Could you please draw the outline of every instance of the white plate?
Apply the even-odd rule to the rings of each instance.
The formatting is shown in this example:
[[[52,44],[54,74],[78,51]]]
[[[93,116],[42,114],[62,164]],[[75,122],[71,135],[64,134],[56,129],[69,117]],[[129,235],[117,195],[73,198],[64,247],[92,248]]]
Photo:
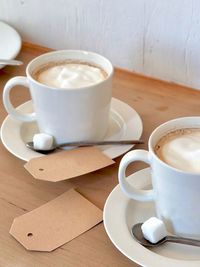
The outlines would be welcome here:
[[[105,140],[139,139],[141,136],[143,128],[141,119],[137,112],[128,105],[118,99],[112,98],[111,107],[110,119],[109,126],[107,133],[104,139]],[[36,122],[28,123],[24,123],[13,119],[9,114],[4,121],[1,127],[1,139],[4,145],[12,154],[21,159],[27,161],[35,157],[43,156],[44,155],[26,148],[25,143],[32,140],[34,134],[38,132],[38,128]],[[112,158],[117,157],[126,152],[134,146],[132,145],[112,145],[107,146],[99,146],[103,153]],[[19,106],[17,109],[24,113],[31,112],[33,109],[31,100]]]
[[[19,34],[18,34],[16,30],[7,24],[1,21],[0,22],[0,59],[14,59],[18,54],[21,48],[21,38]],[[0,69],[4,67],[6,65],[1,65],[0,63]]]
[[[105,204],[103,218],[106,231],[109,237],[115,246],[126,256],[131,260],[142,266],[149,267],[196,267],[200,267],[200,248],[178,244],[166,243],[159,247],[151,249],[147,249],[135,241],[131,234],[131,229],[132,225],[139,222],[143,222],[149,218],[156,215],[153,202],[140,202],[128,199],[122,192],[118,184],[110,194]],[[131,184],[133,184],[138,188],[143,189],[147,189],[151,188],[150,171],[150,167],[133,174],[127,178]]]

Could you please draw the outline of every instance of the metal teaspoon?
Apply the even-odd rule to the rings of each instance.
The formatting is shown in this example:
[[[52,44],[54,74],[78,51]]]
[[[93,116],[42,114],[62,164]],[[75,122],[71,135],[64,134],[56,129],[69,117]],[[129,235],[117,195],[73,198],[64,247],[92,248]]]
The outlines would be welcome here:
[[[97,141],[89,142],[85,141],[77,142],[70,142],[57,145],[54,144],[50,149],[46,150],[38,150],[34,148],[34,146],[33,142],[27,142],[26,145],[29,149],[33,150],[40,153],[45,153],[45,154],[53,151],[56,149],[61,148],[66,146],[71,147],[78,147],[89,146],[106,145],[121,145],[138,144],[142,144],[145,142],[141,140],[123,140],[111,141],[107,140],[109,141]]]
[[[135,239],[142,245],[146,247],[155,247],[160,245],[166,242],[170,242],[183,244],[188,245],[196,246],[200,246],[200,240],[198,240],[187,238],[172,236],[167,236],[162,239],[156,243],[152,243],[144,238],[141,228],[142,223],[139,223],[134,225],[133,226],[131,230],[131,231]]]
[[[14,60],[0,59],[0,65],[18,65],[16,66],[21,65],[23,64],[23,62],[18,60]]]

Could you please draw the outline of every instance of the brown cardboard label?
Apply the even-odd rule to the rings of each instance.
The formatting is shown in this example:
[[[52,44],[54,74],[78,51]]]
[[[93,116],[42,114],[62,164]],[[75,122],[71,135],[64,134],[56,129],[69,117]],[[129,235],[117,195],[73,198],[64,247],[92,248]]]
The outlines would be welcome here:
[[[113,160],[108,157],[95,147],[80,147],[82,148],[71,149],[73,150],[64,151],[32,159],[24,165],[28,172],[33,175],[36,179],[38,179],[55,182],[76,177],[85,174],[105,167],[115,163]]]
[[[15,238],[28,250],[41,251],[51,251],[66,243],[93,227],[102,221],[102,211],[75,190],[71,189],[53,200],[34,210],[16,218],[14,220],[9,233]]]

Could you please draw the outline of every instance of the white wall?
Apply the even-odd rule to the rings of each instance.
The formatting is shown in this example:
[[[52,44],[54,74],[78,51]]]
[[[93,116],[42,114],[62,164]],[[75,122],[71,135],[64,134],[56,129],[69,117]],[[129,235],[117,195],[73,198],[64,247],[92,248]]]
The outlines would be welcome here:
[[[183,84],[200,89],[200,1],[196,0],[87,0],[0,0],[0,19],[9,23],[16,28],[25,40],[40,44],[49,47],[57,49],[82,49],[95,51],[109,57],[115,66],[127,69],[158,78]]]

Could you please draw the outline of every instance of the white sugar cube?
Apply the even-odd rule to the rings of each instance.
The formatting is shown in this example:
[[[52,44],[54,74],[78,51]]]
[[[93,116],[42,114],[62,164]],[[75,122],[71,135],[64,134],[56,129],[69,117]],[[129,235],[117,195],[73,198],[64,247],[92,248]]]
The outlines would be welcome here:
[[[33,138],[33,141],[34,149],[41,150],[47,150],[51,148],[53,144],[53,136],[52,136],[48,134],[42,133],[38,133],[40,134],[35,134]]]
[[[164,224],[163,221],[162,221],[155,217],[151,217],[151,218],[144,222],[141,227],[144,238],[151,242],[152,243],[156,243],[162,239],[167,236],[167,232]]]

